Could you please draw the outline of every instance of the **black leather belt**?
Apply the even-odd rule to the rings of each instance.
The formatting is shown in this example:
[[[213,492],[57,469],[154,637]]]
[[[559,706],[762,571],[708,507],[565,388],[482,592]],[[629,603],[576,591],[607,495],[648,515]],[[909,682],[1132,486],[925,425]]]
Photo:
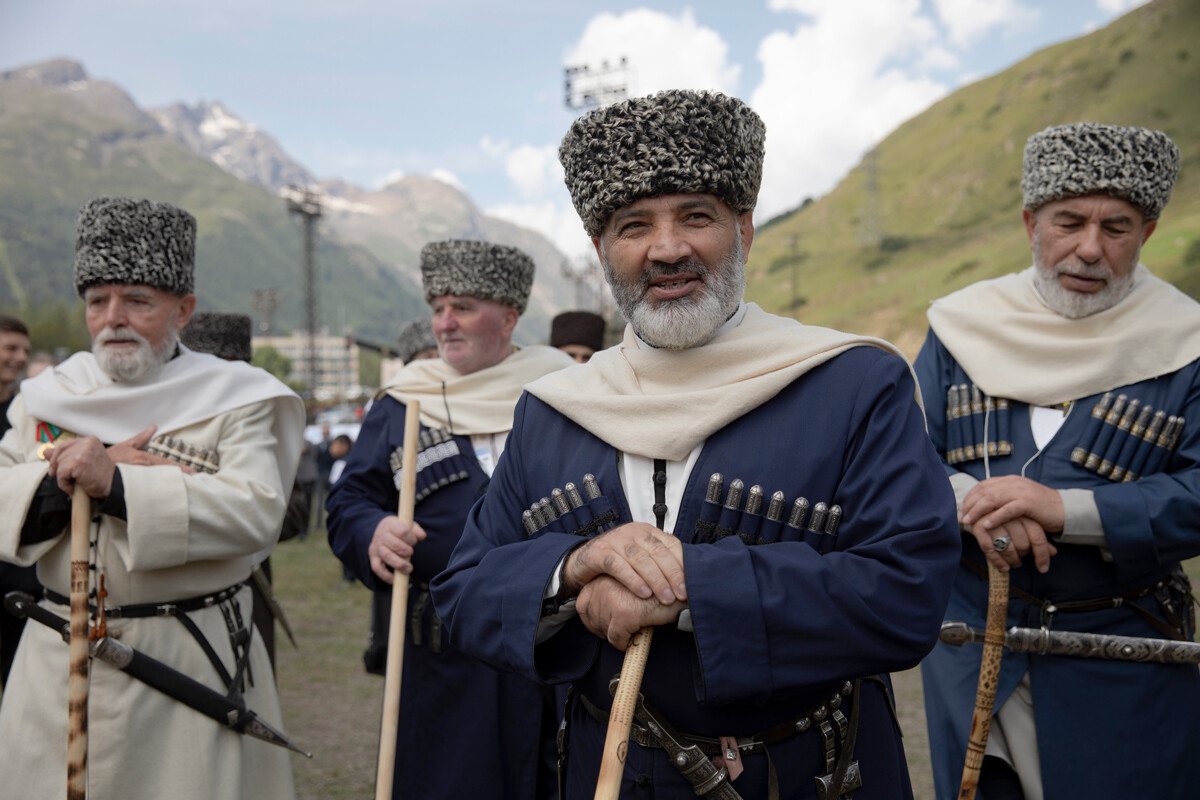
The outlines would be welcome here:
[[[744,756],[753,755],[765,752],[766,747],[805,732],[828,717],[832,711],[839,708],[853,692],[853,684],[848,680],[841,689],[833,694],[830,699],[805,713],[780,723],[754,735],[736,737],[738,751]],[[680,733],[679,737],[682,743],[696,746],[709,757],[725,756],[725,749],[718,738]],[[631,725],[630,740],[644,747],[662,748],[660,742],[650,731],[634,720]],[[583,707],[591,717],[602,724],[608,724],[609,712],[597,706],[581,693],[579,697]]]
[[[105,616],[110,619],[127,618],[139,618],[161,616],[171,616],[213,606],[232,598],[245,586],[245,582],[240,582],[211,594],[160,603],[129,604],[115,607],[105,607]],[[44,592],[45,600],[62,605],[70,605],[70,598],[46,588]],[[89,611],[95,612],[95,605],[89,602]]]

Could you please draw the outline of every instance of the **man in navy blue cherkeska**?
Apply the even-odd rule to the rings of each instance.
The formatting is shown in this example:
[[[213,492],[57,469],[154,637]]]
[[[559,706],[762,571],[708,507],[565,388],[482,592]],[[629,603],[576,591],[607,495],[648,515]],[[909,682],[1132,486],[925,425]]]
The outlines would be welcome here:
[[[427,582],[445,566],[472,504],[485,490],[512,423],[512,410],[525,383],[574,363],[567,355],[545,345],[516,349],[510,341],[519,316],[526,308],[534,276],[534,262],[521,250],[481,241],[455,240],[426,244],[421,253],[422,282],[440,357],[408,362],[387,385],[372,406],[327,502],[329,538],[333,551],[366,587],[390,593],[394,569],[411,574],[393,788],[394,800],[497,798],[505,800],[544,800],[554,795],[554,732],[558,706],[553,690],[526,678],[498,672],[461,651],[447,639],[429,597]],[[403,524],[397,514],[405,420],[410,401],[420,402],[421,434],[417,459],[415,525]]]
[[[633,632],[656,625],[642,689],[646,704],[718,763],[742,797],[813,798],[822,777],[862,800],[912,796],[886,672],[914,666],[934,645],[960,550],[951,489],[926,435],[910,369],[889,344],[778,318],[742,301],[745,256],[754,238],[752,215],[761,178],[764,125],[743,102],[718,93],[673,91],[596,110],[575,123],[559,149],[568,187],[628,325],[622,343],[528,386],[516,410],[512,433],[484,499],[476,504],[447,569],[433,583],[434,600],[455,644],[502,669],[573,688],[560,757],[567,799],[593,796],[610,702],[609,687]],[[696,793],[649,730],[635,724],[624,769],[622,797],[693,798]]]
[[[988,602],[987,561],[1011,573],[1007,625],[1161,639],[1191,639],[1192,598],[1179,562],[1200,553],[1200,305],[1139,264],[1140,249],[1156,228],[1180,167],[1180,151],[1164,133],[1140,128],[1078,123],[1044,129],[1027,140],[1023,167],[1024,220],[1034,264],[1022,272],[976,283],[935,302],[928,312],[931,330],[916,363],[933,441],[943,456],[960,504],[964,556],[946,616],[982,627]],[[1200,789],[1200,674],[1194,666],[1066,658],[1005,651],[979,788],[984,798],[1193,798]],[[980,667],[979,649],[939,645],[922,666],[937,797],[957,796]]]

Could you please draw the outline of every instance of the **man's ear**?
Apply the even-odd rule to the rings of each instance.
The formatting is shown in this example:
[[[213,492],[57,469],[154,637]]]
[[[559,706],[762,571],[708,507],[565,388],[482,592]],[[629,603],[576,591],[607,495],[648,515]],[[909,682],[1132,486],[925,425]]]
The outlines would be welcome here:
[[[510,339],[519,320],[519,314],[516,309],[509,306],[504,307],[505,312],[503,318],[503,331]]]
[[[195,310],[197,302],[197,297],[194,293],[190,293],[180,298],[179,303],[179,309],[178,324],[180,329],[186,326]]]
[[[738,215],[738,224],[741,231],[743,251],[748,258],[752,244],[754,235],[753,212],[749,211]]]
[[[1032,246],[1036,229],[1037,222],[1036,217],[1036,213],[1028,209],[1023,209],[1022,216],[1025,226],[1027,232],[1027,236],[1031,246]]]
[[[1156,228],[1158,220],[1151,220],[1145,224],[1142,236],[1141,243],[1144,245]]]

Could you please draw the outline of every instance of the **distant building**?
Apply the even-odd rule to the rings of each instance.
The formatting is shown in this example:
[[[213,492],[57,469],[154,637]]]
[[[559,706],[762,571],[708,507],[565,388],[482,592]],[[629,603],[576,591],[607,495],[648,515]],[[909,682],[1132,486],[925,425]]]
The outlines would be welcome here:
[[[315,337],[314,342],[316,353],[318,380],[312,394],[313,398],[321,403],[339,402],[346,399],[371,394],[376,387],[364,387],[359,384],[359,372],[360,354],[363,349],[379,351],[380,347],[354,339],[351,335],[335,336],[326,332]],[[304,332],[294,332],[289,336],[257,336],[252,339],[254,349],[266,346],[272,347],[290,360],[293,368],[287,380],[312,387],[307,351],[308,337]]]

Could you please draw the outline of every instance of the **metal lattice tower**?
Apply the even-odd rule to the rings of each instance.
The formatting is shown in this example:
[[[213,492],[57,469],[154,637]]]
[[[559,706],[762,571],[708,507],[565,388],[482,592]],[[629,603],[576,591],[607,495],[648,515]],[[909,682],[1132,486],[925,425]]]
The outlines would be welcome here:
[[[567,109],[575,111],[585,110],[618,102],[628,97],[633,78],[633,74],[626,57],[622,56],[617,64],[612,65],[607,61],[602,61],[599,69],[587,64],[564,67],[564,103]]]
[[[864,196],[862,208],[860,213],[859,238],[860,243],[870,246],[876,246],[882,241],[884,228],[883,216],[879,193],[877,153],[874,148],[863,157],[864,183]]]
[[[304,230],[305,316],[306,346],[305,356],[308,367],[308,383],[310,395],[314,397],[319,383],[320,372],[315,341],[317,326],[317,312],[315,282],[315,231],[316,221],[322,214],[320,194],[317,190],[290,185],[283,193],[289,212],[301,216]]]
[[[279,306],[279,293],[277,288],[273,287],[254,289],[252,299],[252,307],[264,317],[260,323],[260,328],[264,334],[270,335],[273,327],[273,316],[275,311]]]

